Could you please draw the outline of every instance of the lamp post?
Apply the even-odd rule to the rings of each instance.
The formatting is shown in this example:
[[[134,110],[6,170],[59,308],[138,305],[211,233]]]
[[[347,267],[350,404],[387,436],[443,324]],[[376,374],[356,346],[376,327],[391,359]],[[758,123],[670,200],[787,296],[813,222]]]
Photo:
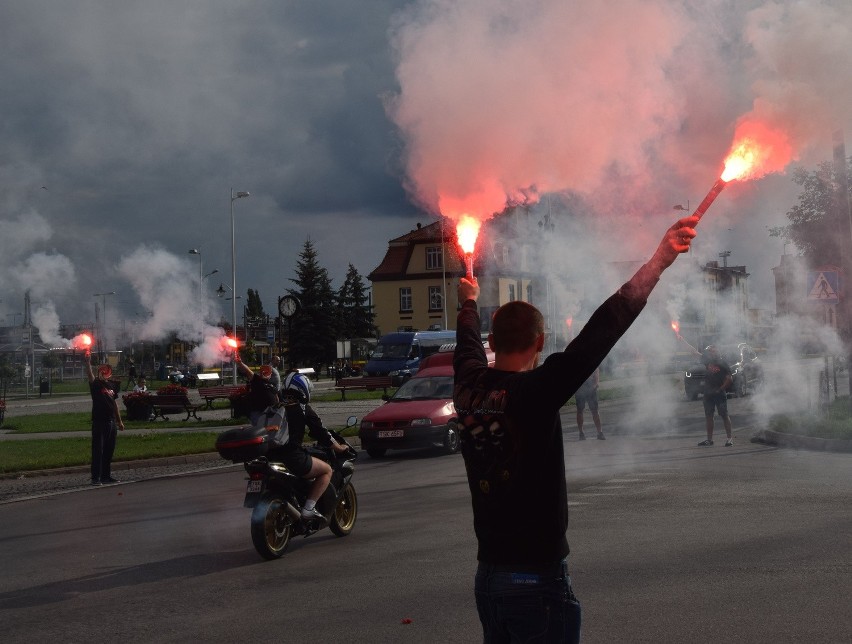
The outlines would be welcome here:
[[[106,296],[110,295],[114,295],[117,293],[114,291],[108,292],[98,293],[92,294],[96,297],[102,297],[102,312],[101,331],[100,336],[102,336],[104,343],[102,351],[107,351],[106,340],[106,330],[107,326],[106,321],[107,321],[106,312]],[[100,342],[101,338],[98,338],[99,342]]]
[[[236,319],[236,281],[235,258],[235,233],[234,210],[234,201],[241,198],[249,197],[250,193],[246,191],[238,191],[235,193],[231,187],[230,198],[231,239],[232,245],[232,282],[231,286],[232,294],[232,321],[234,336],[234,340],[236,340],[237,326]],[[235,357],[232,357],[232,382],[235,386],[237,383],[236,364]]]
[[[199,288],[199,299],[198,303],[199,309],[199,326],[200,336],[203,336],[204,299],[204,279],[218,272],[218,268],[206,274],[203,272],[203,263],[202,254],[199,249],[189,249],[188,254],[193,255],[197,255],[199,259],[199,271],[200,275]]]

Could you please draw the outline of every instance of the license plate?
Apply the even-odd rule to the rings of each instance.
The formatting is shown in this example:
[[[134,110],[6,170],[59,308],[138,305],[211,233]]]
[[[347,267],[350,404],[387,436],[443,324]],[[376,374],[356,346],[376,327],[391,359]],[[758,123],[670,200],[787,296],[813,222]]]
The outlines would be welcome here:
[[[378,431],[377,434],[378,438],[400,438],[404,436],[404,431],[400,429],[396,430],[390,430]]]
[[[248,483],[246,492],[247,494],[252,493],[260,493],[262,490],[262,486],[263,480],[250,480]]]

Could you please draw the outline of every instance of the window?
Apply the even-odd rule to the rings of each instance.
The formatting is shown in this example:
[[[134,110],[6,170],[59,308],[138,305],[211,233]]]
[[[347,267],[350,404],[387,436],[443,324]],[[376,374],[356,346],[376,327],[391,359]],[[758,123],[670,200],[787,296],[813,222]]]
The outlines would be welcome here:
[[[441,269],[443,266],[443,257],[442,248],[439,246],[426,247],[426,266],[427,270]]]
[[[399,303],[400,311],[412,311],[413,309],[411,287],[403,287],[399,289]]]
[[[442,290],[440,286],[429,286],[429,311],[443,311],[443,303]]]
[[[508,301],[515,301],[516,298],[515,293],[515,284],[509,284],[508,287]]]

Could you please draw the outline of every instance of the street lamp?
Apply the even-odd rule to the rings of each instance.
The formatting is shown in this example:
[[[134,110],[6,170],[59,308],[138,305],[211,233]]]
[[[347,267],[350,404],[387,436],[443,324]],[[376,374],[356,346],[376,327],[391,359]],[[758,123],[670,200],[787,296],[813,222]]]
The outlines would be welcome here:
[[[235,234],[234,211],[234,201],[241,198],[249,197],[250,193],[246,191],[239,191],[235,193],[233,188],[231,188],[230,195],[230,205],[232,265],[232,282],[231,289],[234,296],[232,299],[232,321],[234,336],[234,340],[236,340],[237,325],[236,322],[236,281],[235,258]],[[233,384],[237,385],[236,363],[235,358],[232,357],[232,370]]]
[[[110,295],[114,295],[117,293],[114,291],[108,292],[98,293],[92,294],[96,297],[102,297],[102,322],[101,335],[104,340],[104,345],[103,350],[106,351],[106,331],[107,327],[106,320],[106,296]]]
[[[200,329],[203,329],[204,305],[204,279],[209,276],[219,272],[217,268],[205,275],[203,271],[203,263],[202,254],[199,249],[189,249],[187,254],[199,256],[199,269],[200,273],[199,292],[199,309]],[[203,334],[203,330],[201,330],[200,334]]]

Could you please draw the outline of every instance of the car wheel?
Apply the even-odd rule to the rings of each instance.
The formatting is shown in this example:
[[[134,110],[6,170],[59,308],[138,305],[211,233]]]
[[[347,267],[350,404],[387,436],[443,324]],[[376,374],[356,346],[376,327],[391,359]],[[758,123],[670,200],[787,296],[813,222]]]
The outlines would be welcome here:
[[[457,453],[460,447],[460,441],[458,433],[455,428],[455,423],[451,423],[446,432],[444,437],[443,448],[445,454],[451,455]]]
[[[384,448],[368,448],[367,451],[368,455],[372,458],[376,458],[376,459],[380,458],[384,456],[387,450]]]

